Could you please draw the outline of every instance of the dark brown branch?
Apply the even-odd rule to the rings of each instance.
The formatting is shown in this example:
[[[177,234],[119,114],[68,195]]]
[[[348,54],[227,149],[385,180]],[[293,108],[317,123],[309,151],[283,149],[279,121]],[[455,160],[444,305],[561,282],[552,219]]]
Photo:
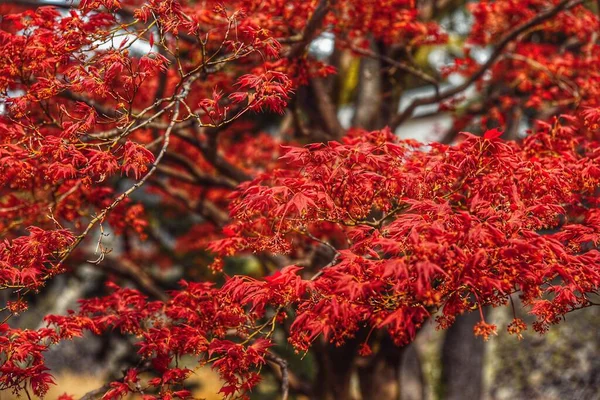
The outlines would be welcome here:
[[[97,399],[100,395],[103,395],[106,391],[110,389],[110,383],[108,383],[96,389],[88,392],[79,399],[80,400],[93,400]]]
[[[336,250],[332,259],[329,263],[324,266],[315,274],[309,280],[314,281],[318,279],[325,271],[327,269],[337,264],[340,256],[341,254]]]
[[[111,387],[110,382],[98,388],[90,391],[83,395],[79,400],[97,400],[100,396],[105,394]],[[136,368],[139,372],[145,372],[151,370],[151,363],[148,359],[139,364]],[[123,382],[124,377],[117,380],[117,382]]]
[[[183,204],[187,209],[199,215],[215,225],[215,226],[220,228],[226,225],[229,219],[227,213],[218,208],[215,204],[205,199],[201,202],[195,205],[192,200],[186,197],[182,194],[169,189],[165,183],[156,179],[151,181],[151,184],[159,188],[166,194]]]
[[[287,361],[280,357],[270,352],[266,354],[265,359],[279,366],[281,377],[281,387],[282,397],[281,395],[282,400],[287,400],[289,395],[289,372],[288,365]]]
[[[290,389],[294,392],[310,397],[312,397],[312,389],[309,383],[302,380],[291,371],[289,369],[287,361],[271,351],[266,354],[265,359],[278,367],[274,372],[281,385],[282,400],[286,400],[288,398]]]
[[[230,163],[217,153],[217,149],[213,146],[201,142],[194,137],[182,130],[177,129],[172,133],[176,136],[192,145],[201,151],[206,160],[212,164],[220,173],[237,182],[247,181],[251,179],[251,176]]]
[[[194,177],[184,172],[168,166],[164,165],[159,165],[157,168],[157,172],[159,175],[185,183],[195,185],[199,183]]]
[[[144,270],[132,261],[125,258],[110,257],[106,257],[106,261],[101,266],[111,271],[135,283],[142,292],[151,296],[163,302],[168,301],[168,296],[157,286],[152,277],[147,274]]]
[[[385,55],[377,53],[371,50],[368,50],[355,47],[351,47],[351,50],[354,52],[364,56],[378,59],[383,61],[399,69],[400,70],[410,74],[432,85],[436,88],[436,91],[439,91],[439,84],[438,80],[434,77],[404,62],[395,60]]]
[[[426,97],[416,98],[410,104],[402,113],[396,115],[390,123],[390,129],[395,130],[405,121],[410,118],[417,107],[430,104],[433,104],[454,96],[462,92],[483,76],[496,62],[502,55],[506,47],[521,34],[555,16],[560,12],[567,9],[583,3],[583,0],[562,0],[559,4],[545,11],[541,12],[527,22],[522,24],[505,34],[498,44],[489,59],[470,77],[462,84],[442,92]]]
[[[337,110],[335,105],[328,94],[324,83],[322,79],[317,77],[311,78],[311,86],[314,92],[316,103],[319,113],[325,125],[325,128],[329,134],[334,139],[339,139],[344,136],[345,130],[341,125],[337,116]]]
[[[100,104],[94,100],[68,90],[66,90],[62,92],[61,91],[60,96],[65,98],[71,100],[84,103],[93,108],[101,115],[112,118],[117,118],[121,116],[113,109],[104,106]]]
[[[291,106],[293,117],[294,127],[301,135],[305,137],[309,137],[311,133],[309,129],[306,127],[305,123],[302,118],[302,114],[299,106],[299,102],[296,100]]]
[[[314,12],[308,21],[302,35],[301,40],[294,44],[290,49],[286,56],[289,60],[301,56],[305,52],[306,48],[316,36],[323,23],[325,17],[330,10],[334,0],[321,0],[317,6]]]
[[[196,181],[197,184],[202,184],[208,186],[221,187],[230,189],[234,189],[236,187],[236,183],[226,178],[214,177],[207,174],[199,170],[195,164],[187,158],[177,153],[168,151],[165,155],[165,159],[184,167],[193,177]]]
[[[342,137],[345,131],[341,125],[337,117],[337,110],[326,90],[322,80],[316,77],[311,80],[311,85],[316,97],[317,106],[325,124],[328,132],[334,139],[338,139]],[[327,14],[331,10],[331,6],[336,2],[333,0],[321,0],[318,4],[307,23],[300,40],[292,46],[286,56],[289,59],[293,59],[303,55],[307,47],[317,35]]]
[[[426,3],[418,6],[419,16],[421,20],[426,21],[430,21],[438,18],[449,11],[449,10],[453,10],[463,6],[466,1],[464,0],[431,0],[423,3]]]

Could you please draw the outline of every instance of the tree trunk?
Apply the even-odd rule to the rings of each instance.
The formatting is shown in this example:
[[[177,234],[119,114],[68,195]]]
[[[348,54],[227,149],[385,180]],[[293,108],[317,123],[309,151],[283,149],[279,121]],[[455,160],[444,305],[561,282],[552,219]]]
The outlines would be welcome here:
[[[342,346],[338,347],[330,344],[316,343],[315,353],[317,360],[318,368],[316,380],[315,379],[314,396],[314,400],[357,400],[352,396],[351,385],[351,381],[354,370],[354,361],[358,346],[358,341],[354,340],[348,342]]]
[[[367,362],[358,368],[361,396],[362,400],[374,399],[379,400],[425,400],[425,386],[421,368],[421,364],[416,347],[412,344],[405,347],[396,347],[386,333],[381,340],[379,351]]]
[[[371,130],[380,128],[380,120],[382,93],[381,60],[374,58],[370,58],[366,57],[361,59],[360,64],[360,71],[355,110],[352,125],[367,130]],[[371,48],[375,51],[375,43],[371,39]]]
[[[426,400],[426,387],[422,369],[421,359],[418,352],[417,346],[413,343],[406,347],[402,357],[400,375],[400,400]]]
[[[482,380],[483,374],[483,360],[485,347],[482,339],[474,336],[473,327],[480,319],[479,312],[472,312],[458,317],[455,322],[447,331],[443,345],[442,353],[441,400],[477,400],[482,398],[483,390]]]
[[[384,400],[398,400],[400,397],[400,368],[403,355],[405,348],[396,347],[386,333],[381,340],[379,350],[362,366],[358,367],[358,372],[361,396],[363,400],[371,399]]]

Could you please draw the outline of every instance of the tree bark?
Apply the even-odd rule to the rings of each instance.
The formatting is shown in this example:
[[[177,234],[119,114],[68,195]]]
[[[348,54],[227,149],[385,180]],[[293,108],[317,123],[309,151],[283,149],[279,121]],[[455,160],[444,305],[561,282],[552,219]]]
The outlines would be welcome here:
[[[354,361],[359,342],[356,340],[352,340],[339,347],[334,345],[322,343],[315,343],[315,353],[317,360],[318,369],[313,392],[314,394],[314,400],[357,400],[352,396],[351,387],[351,381],[354,370]]]
[[[380,119],[382,92],[381,61],[376,58],[363,57],[360,62],[360,70],[355,112],[352,124],[353,126],[369,130],[378,129],[380,124]],[[371,47],[376,46],[372,40]]]
[[[404,347],[397,347],[386,333],[382,338],[378,352],[366,363],[358,367],[358,375],[362,400],[374,399],[379,400],[425,400],[425,385],[421,367],[421,363],[416,346],[412,344]]]
[[[483,392],[483,362],[485,346],[482,339],[474,336],[473,327],[480,319],[479,312],[472,312],[458,317],[455,322],[447,331],[443,345],[442,354],[441,398],[445,400],[462,400],[466,399],[473,400],[481,399]]]
[[[424,400],[427,398],[425,382],[422,369],[421,359],[416,345],[413,343],[407,346],[403,354],[400,373],[400,400]]]
[[[387,334],[382,337],[380,344],[380,348],[367,364],[358,368],[361,395],[363,400],[371,399],[384,400],[398,400],[400,397],[400,371],[401,363],[405,348],[395,346]]]

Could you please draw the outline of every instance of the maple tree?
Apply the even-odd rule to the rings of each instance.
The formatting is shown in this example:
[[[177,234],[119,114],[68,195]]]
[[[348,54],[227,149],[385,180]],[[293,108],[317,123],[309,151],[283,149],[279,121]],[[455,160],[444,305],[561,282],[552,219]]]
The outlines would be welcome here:
[[[485,320],[483,306],[512,305],[512,295],[519,295],[525,310],[536,318],[532,328],[542,334],[569,312],[594,305],[590,298],[600,287],[600,103],[598,4],[577,0],[483,0],[467,4],[474,21],[459,56],[438,75],[413,60],[418,49],[447,43],[449,38],[437,15],[456,5],[445,1],[384,0],[354,1],[157,1],[82,0],[78,5],[43,6],[27,0],[3,4],[0,37],[0,191],[0,288],[9,297],[0,319],[0,390],[44,396],[54,379],[44,362],[44,352],[63,340],[117,332],[136,341],[138,360],[120,378],[90,394],[111,400],[138,393],[146,399],[192,398],[186,382],[196,368],[210,366],[223,378],[222,395],[229,398],[248,397],[270,365],[286,399],[290,392],[349,399],[348,369],[355,358],[372,359],[386,337],[399,347],[410,343],[424,322],[434,317],[439,328],[448,328],[460,314],[479,310],[481,318],[473,333],[487,340],[499,328]],[[379,92],[367,93],[376,109],[358,107],[352,129],[342,127],[327,83],[341,70],[308,52],[310,44],[326,30],[334,35],[336,49],[363,61],[376,61]],[[109,273],[103,296],[81,299],[77,310],[46,317],[43,329],[21,329],[10,324],[60,275],[71,274],[86,262]],[[436,104],[454,116],[454,125],[439,143],[422,144],[393,134],[421,105]],[[336,368],[324,366],[331,381],[328,387],[304,385],[280,352],[334,352],[344,344],[342,379],[335,381]],[[415,98],[398,114],[399,87],[415,80],[434,87],[434,94]],[[149,267],[185,269],[176,287],[155,278]],[[515,318],[505,329],[518,336],[529,326],[515,311]],[[252,258],[261,268],[244,274],[232,264]],[[462,76],[462,83],[445,89],[440,83],[451,74]],[[493,52],[480,64],[473,51],[488,46]],[[518,122],[527,119],[530,129],[520,139]],[[107,241],[108,234],[123,238],[116,250]],[[193,356],[194,366],[178,363],[184,356]],[[185,228],[173,227],[173,221],[185,221]],[[466,127],[481,134],[460,133]],[[475,101],[464,94],[473,88]]]

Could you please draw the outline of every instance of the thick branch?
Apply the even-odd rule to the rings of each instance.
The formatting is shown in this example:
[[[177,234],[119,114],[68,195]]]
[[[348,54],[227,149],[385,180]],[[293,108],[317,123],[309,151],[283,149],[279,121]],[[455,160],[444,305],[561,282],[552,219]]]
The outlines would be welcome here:
[[[382,59],[375,57],[361,58],[360,65],[360,77],[358,85],[355,113],[353,118],[352,125],[358,127],[368,130],[372,130],[378,128],[381,120],[382,96],[383,86],[381,69]],[[375,43],[371,39],[371,46],[374,47]]]
[[[315,10],[311,17],[308,21],[302,35],[302,39],[293,45],[287,55],[288,59],[296,58],[302,55],[309,44],[316,36],[323,23],[325,17],[330,10],[334,0],[321,0],[315,9]]]
[[[317,107],[320,115],[324,122],[327,133],[332,136],[333,139],[339,139],[344,136],[345,130],[341,125],[337,116],[337,110],[335,105],[332,101],[331,98],[327,92],[325,85],[322,79],[317,77],[311,78],[311,86],[314,92]]]
[[[159,288],[151,277],[141,268],[133,262],[125,258],[107,257],[106,262],[103,266],[115,273],[124,277],[134,282],[142,292],[152,296],[160,301],[165,302],[168,300],[168,296]]]
[[[166,177],[172,179],[185,183],[193,185],[200,183],[192,176],[184,172],[168,166],[162,165],[157,166],[157,172],[161,175]]]
[[[287,400],[289,395],[289,374],[288,365],[287,361],[280,357],[272,353],[267,353],[265,357],[267,360],[279,366],[281,375],[281,387],[282,397],[281,395],[282,400]]]
[[[208,186],[221,187],[231,189],[235,188],[236,184],[230,180],[225,178],[215,177],[208,175],[197,168],[195,164],[187,158],[177,153],[168,151],[165,155],[165,159],[184,167],[193,177],[195,179],[196,183]]]
[[[162,181],[156,179],[152,180],[151,184],[161,189],[166,194],[183,204],[188,210],[198,214],[215,225],[217,227],[221,228],[226,225],[229,219],[227,213],[218,208],[215,204],[205,199],[195,205],[192,200],[180,193],[176,192],[170,188]]]
[[[201,142],[194,137],[186,133],[182,130],[176,129],[174,131],[174,135],[192,145],[201,151],[206,160],[212,164],[220,173],[238,182],[246,181],[251,179],[251,176],[230,163],[217,153],[217,149]]]

